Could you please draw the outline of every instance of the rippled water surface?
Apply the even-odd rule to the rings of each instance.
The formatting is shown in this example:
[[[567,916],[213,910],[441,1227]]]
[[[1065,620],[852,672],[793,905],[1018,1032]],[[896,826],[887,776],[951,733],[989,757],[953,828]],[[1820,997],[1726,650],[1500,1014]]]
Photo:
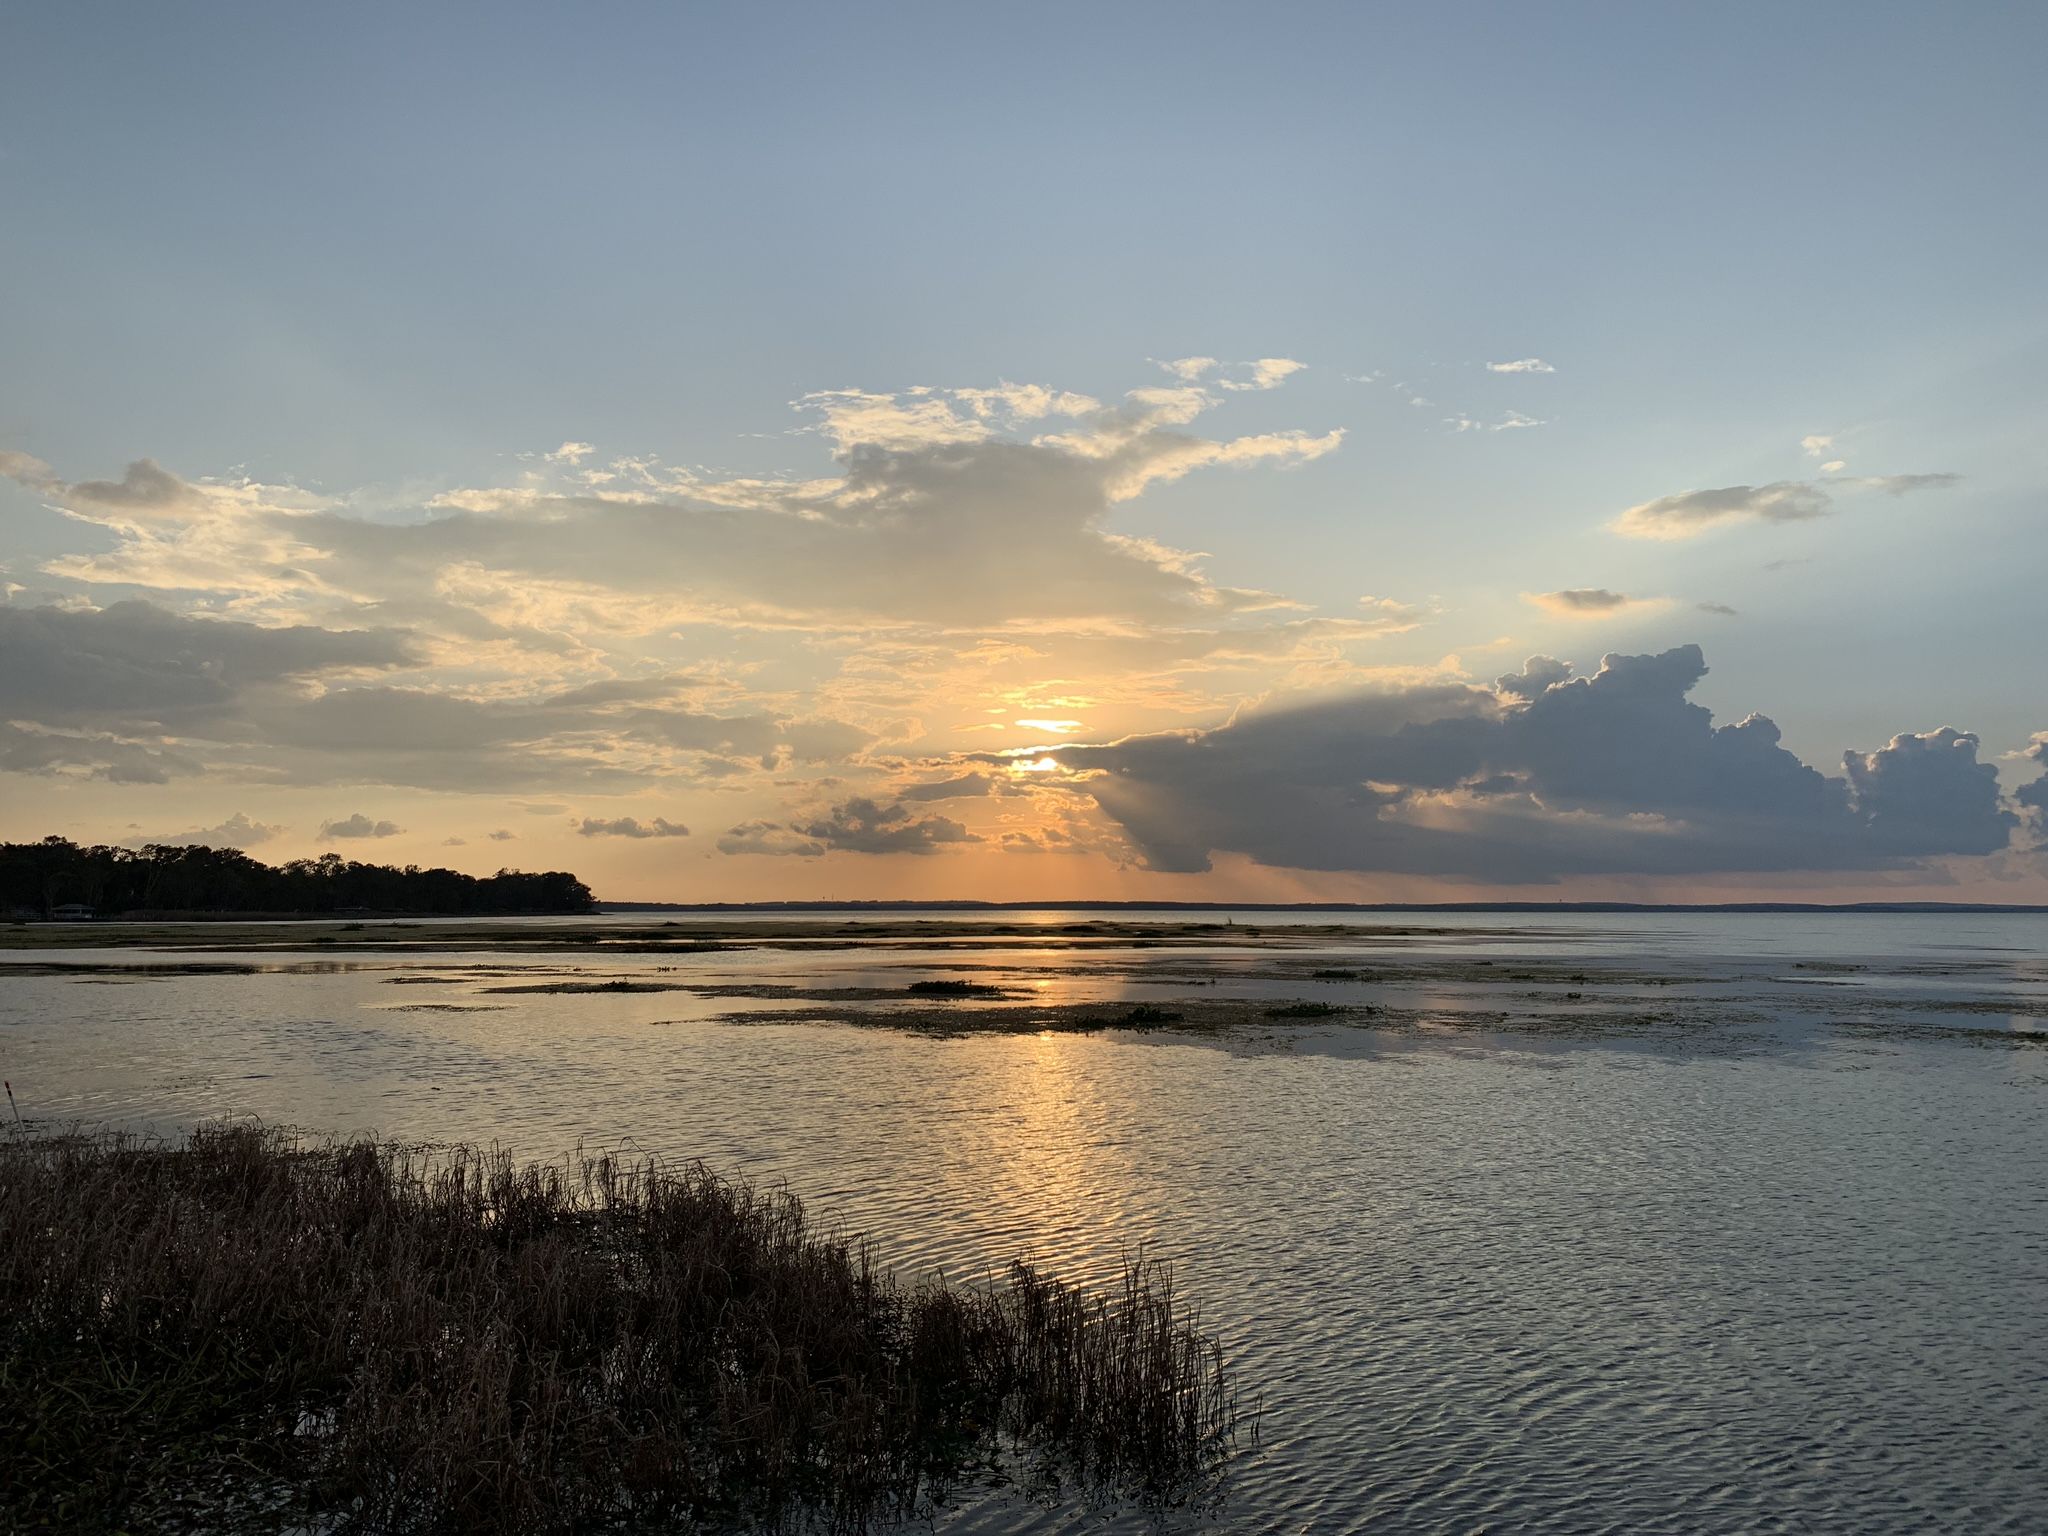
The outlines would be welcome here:
[[[971,1493],[937,1519],[941,1529],[1330,1531],[2040,1531],[2048,1501],[2048,1178],[2048,918],[2016,916],[1330,918],[1345,930],[1310,932],[1245,918],[1175,933],[1063,915],[957,940],[944,930],[697,952],[667,946],[660,920],[580,953],[402,949],[433,929],[368,926],[322,948],[152,950],[18,947],[0,953],[0,1059],[27,1116],[173,1128],[218,1113],[423,1139],[501,1140],[528,1156],[625,1141],[787,1184],[902,1267],[970,1278],[1021,1253],[1070,1278],[1101,1282],[1138,1246],[1172,1258],[1265,1414],[1219,1508],[1159,1512]],[[912,981],[969,979],[992,994],[904,1010]],[[1183,1016],[1168,1028],[1095,1028],[1141,1003]],[[1266,1018],[1303,1001],[1338,1010],[1325,1018]]]

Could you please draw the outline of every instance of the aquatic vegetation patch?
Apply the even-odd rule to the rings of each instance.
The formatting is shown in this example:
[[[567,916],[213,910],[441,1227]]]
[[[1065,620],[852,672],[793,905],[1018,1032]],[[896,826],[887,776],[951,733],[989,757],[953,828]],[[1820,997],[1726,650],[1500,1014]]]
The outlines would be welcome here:
[[[174,1143],[107,1134],[10,1133],[0,1138],[0,1475],[13,1521],[59,1528],[315,1528],[369,1532],[770,1527],[802,1521],[844,1530],[937,1508],[957,1481],[1028,1461],[1098,1488],[1169,1503],[1207,1485],[1247,1424],[1221,1360],[1160,1265],[1135,1261],[1116,1295],[1084,1295],[1020,1263],[989,1287],[905,1286],[875,1267],[867,1247],[818,1232],[794,1197],[719,1178],[700,1166],[603,1156],[525,1165],[500,1152],[302,1139],[252,1124],[211,1124]]]
[[[931,979],[912,982],[904,989],[909,995],[921,997],[956,998],[999,998],[1006,995],[1002,988],[991,984],[958,979]]]
[[[1298,1019],[1338,1017],[1354,1011],[1372,1012],[1370,1006],[1359,1011],[1320,1001],[1296,1001],[1265,1009],[1264,1016],[1270,1019]]]

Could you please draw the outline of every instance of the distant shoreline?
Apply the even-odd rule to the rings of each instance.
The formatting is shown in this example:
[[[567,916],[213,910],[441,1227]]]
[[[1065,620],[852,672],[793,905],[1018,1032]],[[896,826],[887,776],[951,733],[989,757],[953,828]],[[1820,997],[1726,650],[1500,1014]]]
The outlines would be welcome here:
[[[1062,900],[1057,901],[929,900],[870,900],[683,903],[598,900],[596,915],[642,912],[753,913],[768,915],[798,912],[836,913],[957,911],[1140,912],[1156,911],[1219,912],[1529,913],[1820,914],[2048,914],[2048,905],[1926,902],[1797,903],[1793,902],[1694,903],[1556,902],[1394,903]]]

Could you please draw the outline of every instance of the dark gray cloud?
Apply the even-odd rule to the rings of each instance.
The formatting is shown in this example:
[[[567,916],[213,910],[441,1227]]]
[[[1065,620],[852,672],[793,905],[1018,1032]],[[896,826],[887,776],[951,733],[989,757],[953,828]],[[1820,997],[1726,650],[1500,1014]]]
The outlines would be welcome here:
[[[2036,845],[2048,850],[2048,732],[2036,735],[2021,755],[2044,770],[2041,774],[2015,791],[2014,799],[2032,819]]]
[[[980,838],[958,822],[942,816],[916,817],[901,802],[885,805],[864,797],[854,797],[832,808],[827,815],[792,827],[799,836],[818,841],[831,850],[878,854],[897,853],[930,854],[949,844],[979,842]]]
[[[951,845],[982,842],[981,838],[961,823],[942,816],[918,817],[900,801],[885,805],[867,797],[854,797],[838,804],[822,815],[786,824],[758,820],[733,826],[717,843],[721,851],[730,854],[763,854],[814,857],[837,851],[871,854],[932,855]]]
[[[123,846],[139,848],[154,845],[248,848],[268,841],[282,834],[286,830],[283,826],[261,823],[237,811],[218,825],[174,834],[137,837],[124,840]]]
[[[1946,727],[1931,732],[1895,735],[1887,746],[1869,753],[1845,753],[1844,767],[1866,839],[1884,854],[1901,857],[1992,853],[2005,847],[2019,818],[2001,806],[1995,766],[1977,761],[1978,736]]]
[[[344,670],[393,669],[416,660],[409,637],[392,631],[339,631],[307,626],[272,628],[235,621],[180,617],[145,601],[124,601],[99,609],[0,606],[0,718],[57,726],[189,730],[243,713],[250,692]]]
[[[1873,753],[1849,755],[1847,777],[1826,777],[1782,748],[1778,726],[1758,714],[1722,727],[1686,696],[1707,670],[1698,646],[1684,646],[1656,655],[1606,657],[1593,677],[1571,677],[1565,663],[1539,656],[1491,690],[1445,684],[1249,713],[1216,730],[1048,750],[1048,755],[1089,776],[1079,781],[1157,869],[1202,871],[1219,850],[1293,868],[1452,875],[1505,883],[1545,881],[1572,874],[1666,874],[1867,868],[1943,854],[1979,854],[2004,846],[2015,818],[1998,804],[1995,776],[1975,761],[1976,738],[1952,729],[1899,737]]]
[[[577,828],[578,835],[585,837],[619,837],[631,839],[648,839],[686,837],[691,834],[687,826],[659,817],[643,822],[633,816],[611,819],[583,818]]]
[[[344,818],[323,823],[319,833],[321,840],[344,839],[375,839],[400,835],[405,829],[390,820],[377,820],[359,812]]]
[[[103,733],[28,729],[0,720],[0,772],[32,774],[76,774],[124,784],[157,784],[201,772],[202,765],[195,759],[171,749],[140,744]]]
[[[952,778],[915,785],[899,790],[897,798],[904,801],[927,802],[948,799],[984,796],[994,792],[999,781],[991,775],[978,771],[971,771]]]

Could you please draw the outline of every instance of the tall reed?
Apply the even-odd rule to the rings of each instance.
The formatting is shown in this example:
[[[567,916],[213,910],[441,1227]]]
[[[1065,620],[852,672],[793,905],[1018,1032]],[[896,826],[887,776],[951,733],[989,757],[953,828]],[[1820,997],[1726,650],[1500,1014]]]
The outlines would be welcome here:
[[[207,1124],[176,1143],[109,1133],[0,1136],[0,1478],[23,1525],[130,1526],[312,1518],[346,1531],[401,1532],[819,1524],[842,1531],[932,1506],[958,1480],[1023,1456],[1150,1499],[1182,1497],[1222,1465],[1243,1419],[1219,1353],[1156,1264],[1129,1264],[1120,1293],[1089,1297],[1020,1263],[989,1287],[905,1286],[876,1268],[868,1247],[818,1232],[795,1197],[648,1158],[601,1155],[541,1166],[492,1151],[305,1139],[253,1124]]]

